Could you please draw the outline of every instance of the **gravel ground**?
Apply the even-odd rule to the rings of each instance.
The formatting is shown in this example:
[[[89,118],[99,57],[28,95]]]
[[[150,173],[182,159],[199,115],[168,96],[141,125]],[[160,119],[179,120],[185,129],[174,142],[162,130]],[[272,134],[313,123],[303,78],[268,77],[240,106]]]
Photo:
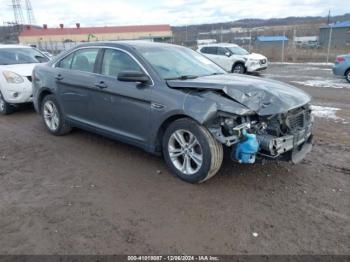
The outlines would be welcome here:
[[[218,175],[204,184],[196,185],[186,184],[170,174],[161,158],[150,155],[136,148],[79,130],[74,131],[66,137],[55,137],[48,134],[44,129],[40,119],[31,108],[25,108],[12,115],[0,118],[0,254],[207,254],[350,254],[350,186],[350,85],[343,80],[332,76],[329,67],[316,65],[274,65],[260,77],[272,78],[291,83],[304,89],[314,97],[313,105],[340,109],[331,117],[316,118],[314,151],[299,165],[284,163],[270,163],[263,165],[238,165],[226,160]]]

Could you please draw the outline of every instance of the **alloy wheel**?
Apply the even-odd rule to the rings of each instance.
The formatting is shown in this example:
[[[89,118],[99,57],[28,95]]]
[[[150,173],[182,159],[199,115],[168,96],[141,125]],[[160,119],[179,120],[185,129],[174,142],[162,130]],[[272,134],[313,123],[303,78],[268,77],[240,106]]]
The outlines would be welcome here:
[[[43,114],[46,126],[52,131],[56,131],[59,126],[59,114],[56,106],[55,105],[52,101],[46,101],[44,105],[43,112]]]
[[[203,161],[203,154],[201,146],[197,138],[190,131],[184,130],[176,130],[170,137],[168,144],[168,148],[169,156],[174,166],[181,172],[186,175],[192,175],[196,173],[201,168]]]

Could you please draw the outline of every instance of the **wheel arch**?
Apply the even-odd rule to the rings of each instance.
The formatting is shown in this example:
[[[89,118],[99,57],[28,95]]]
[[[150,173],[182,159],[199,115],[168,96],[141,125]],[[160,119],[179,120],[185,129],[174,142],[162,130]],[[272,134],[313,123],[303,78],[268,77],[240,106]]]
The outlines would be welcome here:
[[[241,60],[237,60],[239,61],[235,61],[232,66],[231,71],[232,73],[233,71],[233,69],[236,65],[241,64],[244,68],[244,72],[248,71],[247,70],[247,67],[245,66],[245,62]]]
[[[41,110],[42,102],[45,96],[46,97],[48,95],[54,94],[53,93],[49,88],[45,88],[41,90],[38,96],[37,103],[37,110],[39,114],[41,114]]]
[[[232,66],[232,70],[236,65],[240,64],[243,65],[244,69],[247,70],[247,66],[246,68],[245,63],[243,60],[237,60],[239,61],[235,61]]]
[[[350,66],[349,68],[345,70],[344,75],[345,77],[350,71]]]
[[[170,116],[165,119],[159,127],[157,131],[156,139],[155,144],[155,149],[157,153],[162,153],[162,145],[164,134],[169,125],[175,121],[180,119],[187,118],[192,120],[195,121],[200,124],[197,120],[190,116],[185,114],[181,114],[175,114]]]

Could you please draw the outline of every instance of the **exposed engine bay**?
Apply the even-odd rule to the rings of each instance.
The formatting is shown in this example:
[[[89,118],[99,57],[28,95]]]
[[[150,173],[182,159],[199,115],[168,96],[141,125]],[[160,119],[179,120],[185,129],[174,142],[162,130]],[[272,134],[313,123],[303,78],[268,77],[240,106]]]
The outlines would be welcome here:
[[[234,116],[220,112],[217,119],[209,129],[219,142],[232,149],[232,158],[241,163],[254,163],[256,158],[283,160],[291,161],[296,163],[303,159],[304,155],[311,150],[312,130],[312,119],[310,106],[307,104],[303,106],[289,111],[285,113],[267,116],[250,115],[248,116]]]

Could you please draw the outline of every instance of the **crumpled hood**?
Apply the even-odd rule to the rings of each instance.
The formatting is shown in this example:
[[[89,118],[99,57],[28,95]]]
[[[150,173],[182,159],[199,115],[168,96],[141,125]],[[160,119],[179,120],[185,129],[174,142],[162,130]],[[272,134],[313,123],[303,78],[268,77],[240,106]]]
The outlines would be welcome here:
[[[167,81],[168,86],[172,88],[179,88],[218,91],[224,93],[228,97],[260,115],[272,115],[286,112],[304,105],[310,102],[311,97],[303,91],[290,85],[280,82],[256,77],[234,74],[225,74],[221,75],[217,75],[201,77],[195,79],[183,80],[171,80]]]
[[[33,64],[24,64],[6,65],[1,65],[0,68],[1,70],[5,70],[13,72],[25,77],[33,75],[32,74],[32,72],[35,66],[39,64],[35,63],[31,63]]]

